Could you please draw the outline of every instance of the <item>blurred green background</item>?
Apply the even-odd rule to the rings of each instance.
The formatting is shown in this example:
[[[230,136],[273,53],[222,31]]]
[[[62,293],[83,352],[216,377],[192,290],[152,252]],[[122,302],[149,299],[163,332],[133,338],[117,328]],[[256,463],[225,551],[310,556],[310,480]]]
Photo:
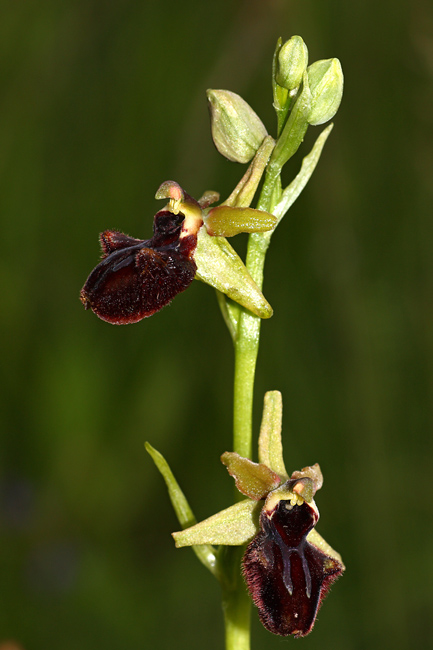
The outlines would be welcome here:
[[[26,650],[221,649],[223,632],[218,587],[188,549],[176,551],[169,533],[178,528],[162,482],[142,445],[147,439],[166,456],[200,519],[232,503],[232,483],[218,457],[231,446],[232,347],[212,290],[198,282],[157,315],[134,326],[114,328],[84,310],[77,297],[84,280],[99,258],[98,232],[113,227],[137,237],[150,237],[153,215],[160,206],[152,197],[162,180],[175,179],[193,196],[212,188],[227,196],[244,169],[220,157],[211,141],[205,97],[206,87],[225,88],[242,94],[275,133],[270,84],[271,59],[277,36],[303,35],[312,60],[338,56],[347,80],[342,104],[315,175],[278,230],[268,256],[264,290],[276,313],[263,327],[256,390],[256,433],[264,391],[277,388],[283,392],[285,458],[290,471],[319,461],[326,483],[316,499],[322,515],[318,530],[342,553],[348,569],[325,603],[313,633],[297,643],[306,649],[427,648],[433,647],[431,475],[432,471],[433,256],[432,194],[433,162],[433,8],[430,0],[342,2],[335,0],[207,0],[29,0],[2,4],[0,15],[0,94],[1,334],[2,348],[0,486],[0,641],[15,639]],[[280,648],[292,643],[263,631],[254,612],[253,650]],[[286,179],[289,183],[322,127],[312,128]]]

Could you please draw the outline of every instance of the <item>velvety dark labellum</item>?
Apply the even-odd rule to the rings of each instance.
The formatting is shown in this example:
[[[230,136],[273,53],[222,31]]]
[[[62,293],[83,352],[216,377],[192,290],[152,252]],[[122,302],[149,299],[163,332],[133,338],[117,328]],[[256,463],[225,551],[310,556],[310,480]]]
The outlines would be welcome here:
[[[176,214],[163,209],[154,216],[154,234],[151,240],[139,240],[116,231],[105,231],[100,236],[103,255],[103,259],[90,274],[81,292],[80,298],[86,309],[91,309],[99,318],[114,324],[125,324],[134,323],[153,314],[165,306],[179,293],[187,288],[193,280],[196,272],[196,266],[192,257],[196,244],[196,235],[182,235],[183,213]]]
[[[253,600],[259,611],[260,618],[264,626],[273,633],[285,636],[289,635],[304,636],[311,631],[320,605],[330,586],[343,571],[343,566],[335,559],[327,555],[306,540],[307,535],[317,522],[319,514],[305,501],[300,505],[292,505],[291,501],[280,500],[271,513],[263,509],[260,518],[261,530],[248,546],[243,559],[244,575]]]

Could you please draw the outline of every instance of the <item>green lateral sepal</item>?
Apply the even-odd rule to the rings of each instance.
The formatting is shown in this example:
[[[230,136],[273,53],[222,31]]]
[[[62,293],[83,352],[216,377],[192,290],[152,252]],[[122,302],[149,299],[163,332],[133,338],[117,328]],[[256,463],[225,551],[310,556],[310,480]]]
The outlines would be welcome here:
[[[205,544],[235,546],[240,546],[250,541],[257,533],[259,529],[259,516],[263,503],[245,499],[185,530],[173,533],[176,547],[180,547]]]
[[[197,247],[194,254],[194,259],[197,266],[196,278],[214,287],[242,306],[261,318],[270,318],[273,313],[272,308],[263,295],[252,278],[241,259],[225,238],[221,237],[211,237],[207,232],[205,227],[201,227],[198,233],[197,242]]]

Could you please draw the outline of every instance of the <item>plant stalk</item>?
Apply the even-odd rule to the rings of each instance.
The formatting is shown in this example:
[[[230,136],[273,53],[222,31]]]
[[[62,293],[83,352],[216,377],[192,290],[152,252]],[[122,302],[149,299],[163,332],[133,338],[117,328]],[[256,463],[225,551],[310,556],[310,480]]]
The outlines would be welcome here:
[[[225,576],[222,585],[222,604],[224,616],[226,650],[250,650],[251,605],[250,598],[248,594],[239,568],[245,547],[224,547],[222,560],[224,564]]]
[[[234,397],[233,450],[247,459],[252,457],[252,429],[254,382],[259,345],[261,319],[243,308],[239,317],[235,347]],[[230,578],[222,583],[224,616],[226,635],[226,650],[250,650],[250,642],[251,601],[245,586],[240,569],[240,565],[245,547],[225,547],[224,554],[220,559],[224,575]],[[269,245],[269,239],[257,232],[249,236],[246,266],[260,290],[263,284],[263,275],[266,252]],[[272,192],[266,179],[263,189],[265,196],[271,196]],[[274,185],[275,179],[267,176],[268,183]],[[260,209],[266,210],[265,201],[261,201]]]

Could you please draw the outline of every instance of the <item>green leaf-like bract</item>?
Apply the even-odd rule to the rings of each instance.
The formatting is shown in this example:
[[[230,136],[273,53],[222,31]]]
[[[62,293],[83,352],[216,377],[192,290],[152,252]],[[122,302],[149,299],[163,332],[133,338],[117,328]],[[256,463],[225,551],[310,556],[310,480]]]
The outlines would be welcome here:
[[[180,524],[184,529],[192,526],[196,523],[196,519],[183,492],[176,480],[167,462],[162,455],[146,441],[145,447],[165,481],[169,494],[170,499]],[[205,544],[193,549],[199,560],[215,575],[217,575],[216,554],[212,546]]]

